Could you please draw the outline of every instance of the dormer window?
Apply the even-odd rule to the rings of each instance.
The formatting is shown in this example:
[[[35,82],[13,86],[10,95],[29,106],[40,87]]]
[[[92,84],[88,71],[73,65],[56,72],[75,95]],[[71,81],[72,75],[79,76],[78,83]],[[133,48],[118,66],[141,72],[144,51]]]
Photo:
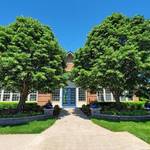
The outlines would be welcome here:
[[[72,53],[68,53],[66,60],[66,63],[73,63],[73,54]]]

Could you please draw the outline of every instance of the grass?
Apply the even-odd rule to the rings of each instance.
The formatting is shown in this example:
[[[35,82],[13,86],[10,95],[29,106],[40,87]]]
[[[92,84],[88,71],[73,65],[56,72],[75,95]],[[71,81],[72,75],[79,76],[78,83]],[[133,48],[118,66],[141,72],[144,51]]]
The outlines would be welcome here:
[[[0,134],[33,134],[40,133],[46,129],[51,126],[55,123],[56,119],[52,118],[50,119],[39,121],[33,121],[26,124],[21,125],[9,126],[0,126]]]
[[[114,121],[110,121],[98,119],[93,118],[92,121],[96,124],[103,127],[115,132],[126,131],[127,131],[133,134],[139,138],[140,138],[146,142],[150,144],[150,121],[142,122],[126,121],[119,121],[121,122]]]

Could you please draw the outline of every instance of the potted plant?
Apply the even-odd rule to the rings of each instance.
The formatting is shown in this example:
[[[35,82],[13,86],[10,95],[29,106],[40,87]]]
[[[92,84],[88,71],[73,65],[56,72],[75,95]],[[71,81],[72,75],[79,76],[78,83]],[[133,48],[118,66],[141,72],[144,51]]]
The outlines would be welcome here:
[[[144,109],[150,112],[150,102],[146,102],[144,106]]]
[[[53,113],[54,109],[52,104],[50,100],[44,105],[44,114],[47,115],[53,116]]]
[[[95,103],[94,103],[90,105],[91,114],[92,116],[96,116],[100,114],[101,107]]]

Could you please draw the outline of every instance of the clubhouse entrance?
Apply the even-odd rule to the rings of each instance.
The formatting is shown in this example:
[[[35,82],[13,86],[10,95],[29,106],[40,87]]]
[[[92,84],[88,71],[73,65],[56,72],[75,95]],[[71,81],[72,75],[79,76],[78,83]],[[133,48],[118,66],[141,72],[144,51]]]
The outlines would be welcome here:
[[[54,105],[58,105],[62,108],[67,108],[72,107],[70,108],[78,107],[82,107],[83,104],[87,104],[87,91],[85,91],[85,90],[81,88],[76,86],[73,82],[68,81],[66,86],[59,89],[55,89],[52,94],[52,104]]]
[[[63,89],[62,105],[64,107],[75,107],[76,105],[76,88],[68,87]]]

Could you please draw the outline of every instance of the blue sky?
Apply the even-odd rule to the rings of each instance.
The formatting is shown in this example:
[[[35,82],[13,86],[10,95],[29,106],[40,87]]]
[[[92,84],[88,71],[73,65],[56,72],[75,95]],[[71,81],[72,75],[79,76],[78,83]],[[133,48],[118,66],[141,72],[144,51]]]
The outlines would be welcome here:
[[[73,51],[83,46],[86,40],[87,34],[91,31],[92,27],[100,23],[105,18],[110,15],[114,12],[119,12],[125,15],[129,16],[133,16],[138,14],[143,15],[147,18],[150,18],[150,0],[11,0],[1,0],[0,7],[0,25],[6,25],[14,21],[17,16],[30,16],[39,20],[44,24],[49,25],[52,29],[55,35],[63,48],[68,51]]]

